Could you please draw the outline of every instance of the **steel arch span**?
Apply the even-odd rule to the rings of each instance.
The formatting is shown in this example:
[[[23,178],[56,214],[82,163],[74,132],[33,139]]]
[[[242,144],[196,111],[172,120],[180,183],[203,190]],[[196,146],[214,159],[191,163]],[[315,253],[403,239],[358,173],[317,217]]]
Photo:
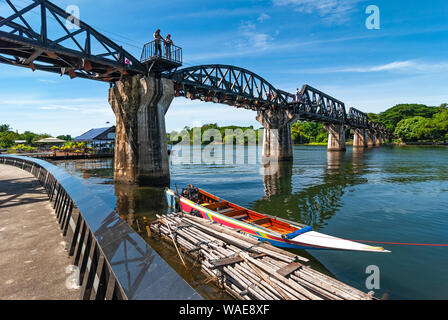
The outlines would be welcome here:
[[[266,80],[253,72],[237,66],[218,64],[208,64],[185,68],[164,75],[175,82],[175,96],[183,96],[192,100],[225,104],[239,108],[243,108],[260,112],[276,109],[282,109],[292,112],[298,120],[314,121],[329,124],[335,124],[346,125],[352,128],[370,129],[383,133],[385,128],[378,124],[370,122],[366,113],[351,107],[348,113],[343,102],[320,91],[308,85],[303,85],[299,97],[275,87]]]
[[[68,75],[72,78],[77,77],[110,82],[118,80],[123,76],[141,73],[145,73],[146,69],[140,62],[120,46],[88,25],[47,0],[21,0],[20,9],[14,0],[3,0],[6,4],[3,8],[9,15],[5,18],[0,16],[0,62],[7,64],[38,70]]]
[[[190,99],[199,99],[203,101],[228,104],[229,105],[258,111],[272,107],[286,107],[288,103],[292,101],[294,97],[293,95],[276,88],[263,78],[246,69],[234,66],[216,64],[218,65],[203,65],[186,68],[174,72],[171,77],[176,83],[176,96],[184,96]]]

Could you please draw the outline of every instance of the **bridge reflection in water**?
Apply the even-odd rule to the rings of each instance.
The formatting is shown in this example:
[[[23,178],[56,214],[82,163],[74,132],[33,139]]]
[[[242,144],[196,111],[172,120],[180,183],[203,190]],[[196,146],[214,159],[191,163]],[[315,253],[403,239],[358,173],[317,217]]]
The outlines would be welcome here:
[[[353,148],[351,152],[345,153],[328,152],[326,156],[326,162],[323,158],[324,172],[320,176],[320,183],[313,183],[308,187],[302,187],[302,185],[311,183],[300,178],[311,168],[309,162],[301,165],[300,161],[290,162],[278,162],[278,169],[273,175],[263,170],[264,197],[249,203],[251,209],[309,225],[318,230],[323,228],[337,211],[342,207],[341,199],[348,187],[367,183],[367,179],[363,177],[367,169],[364,158],[372,149]],[[151,187],[141,187],[119,184],[111,185],[113,176],[113,163],[111,159],[101,160],[83,160],[55,162],[55,163],[79,178],[90,180],[89,184],[103,184],[103,196],[108,198],[112,201],[116,201],[117,212],[131,225],[142,233],[143,217],[149,220],[156,219],[156,214],[167,211],[165,203],[163,189]],[[226,198],[226,191],[218,195]],[[114,192],[116,199],[111,195],[107,192]],[[196,176],[195,180],[200,183],[200,179]]]
[[[303,173],[298,162],[280,162],[277,174],[271,175],[264,175],[263,180],[265,193],[264,197],[251,203],[251,208],[259,212],[264,212],[276,216],[308,225],[312,226],[316,230],[322,229],[342,206],[341,199],[348,187],[357,185],[367,183],[367,179],[362,177],[365,170],[363,159],[365,154],[368,150],[354,148],[352,153],[340,153],[328,152],[325,170],[322,179],[322,183],[304,188],[297,192],[294,192],[293,185],[300,184],[300,174]],[[293,177],[298,180],[293,182]]]
[[[209,299],[230,299],[232,298],[219,288],[209,283],[209,278],[200,271],[200,264],[186,257],[189,269],[187,270],[179,258],[175,248],[163,241],[150,237],[146,228],[149,222],[156,219],[156,214],[162,214],[168,210],[166,203],[163,189],[147,187],[139,187],[120,184],[115,184],[116,206],[116,210],[123,220],[125,221],[150,244],[153,249],[204,298]]]

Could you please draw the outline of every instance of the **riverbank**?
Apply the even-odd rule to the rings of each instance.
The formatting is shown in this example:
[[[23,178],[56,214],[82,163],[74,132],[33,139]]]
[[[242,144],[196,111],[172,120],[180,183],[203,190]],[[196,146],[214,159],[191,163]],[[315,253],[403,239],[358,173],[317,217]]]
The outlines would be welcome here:
[[[394,145],[403,146],[448,146],[448,142],[408,142],[404,143],[397,143]]]

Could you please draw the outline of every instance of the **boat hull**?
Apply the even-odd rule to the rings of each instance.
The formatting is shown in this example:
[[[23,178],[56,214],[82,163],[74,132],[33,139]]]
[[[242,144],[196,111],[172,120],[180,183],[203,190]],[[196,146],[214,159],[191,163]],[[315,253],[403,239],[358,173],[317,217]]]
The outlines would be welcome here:
[[[183,213],[202,217],[204,219],[218,223],[231,228],[240,230],[257,238],[261,241],[266,241],[275,246],[280,247],[294,249],[332,250],[355,251],[384,252],[390,252],[380,247],[375,247],[330,236],[316,232],[311,231],[292,239],[285,239],[280,235],[267,229],[263,228],[231,218],[217,212],[210,210],[183,197],[177,197],[173,191],[168,189],[166,192],[166,197],[168,205],[171,209],[180,210],[176,206],[177,199],[179,198],[178,205]]]

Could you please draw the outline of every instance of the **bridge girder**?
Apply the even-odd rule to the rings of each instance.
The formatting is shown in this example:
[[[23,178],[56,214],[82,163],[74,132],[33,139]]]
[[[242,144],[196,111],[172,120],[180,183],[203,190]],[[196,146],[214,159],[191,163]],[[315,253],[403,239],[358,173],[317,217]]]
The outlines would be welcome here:
[[[342,124],[346,123],[347,116],[344,103],[312,87],[308,85],[304,85],[301,90],[301,96],[300,101],[294,101],[289,104],[293,111],[301,120],[318,121],[330,124]]]
[[[22,0],[27,4],[21,9],[14,5],[12,0],[5,0],[6,4],[5,8],[9,10],[10,15],[5,18],[0,16],[0,62],[7,64],[38,70],[68,75],[72,78],[78,77],[102,81],[113,82],[126,75],[131,75],[145,72],[146,68],[135,58],[121,47],[82,21],[77,19],[47,0]],[[67,26],[67,20],[74,22],[75,28],[71,31]],[[54,26],[50,31],[49,25]]]
[[[9,9],[10,13],[6,18],[0,17],[0,63],[61,74],[112,83],[125,77],[140,74],[147,75],[148,69],[138,60],[121,47],[82,21],[73,17],[62,9],[47,0],[21,0],[22,9],[12,3],[16,0],[5,0],[4,9]],[[193,99],[199,99],[259,111],[282,108],[296,113],[297,119],[322,122],[328,124],[342,124],[355,128],[365,128],[378,133],[389,134],[383,125],[369,122],[366,114],[352,107],[347,115],[344,103],[308,85],[302,87],[300,101],[296,101],[295,95],[276,88],[263,78],[248,70],[235,66],[216,64],[218,65],[204,65],[185,68],[165,76],[172,78],[176,83],[176,95]],[[78,25],[74,30],[70,30],[65,23],[68,19]],[[37,22],[39,27],[32,27]],[[51,28],[51,22],[55,27]]]
[[[367,114],[354,108],[350,109],[348,115],[343,102],[320,91],[308,85],[302,86],[300,101],[296,101],[296,97],[292,94],[276,88],[263,78],[248,70],[236,66],[217,64],[210,64],[184,68],[173,73],[164,75],[175,81],[175,96],[183,96],[192,100],[200,100],[206,102],[222,103],[239,108],[244,108],[256,111],[263,111],[282,108],[295,114],[298,120],[315,121],[331,124],[343,124],[350,127],[368,129],[376,131],[383,130],[379,125],[369,122]]]
[[[171,75],[172,79],[177,83],[176,90],[176,96],[184,96],[193,100],[198,99],[218,103],[222,103],[237,107],[241,107],[254,110],[261,110],[278,107],[284,107],[293,99],[292,95],[276,88],[267,81],[249,70],[229,65],[202,65],[178,70]]]
[[[349,110],[348,119],[347,117],[348,122],[352,128],[368,129],[369,127],[369,119],[367,114],[359,110],[354,108],[350,108]]]

